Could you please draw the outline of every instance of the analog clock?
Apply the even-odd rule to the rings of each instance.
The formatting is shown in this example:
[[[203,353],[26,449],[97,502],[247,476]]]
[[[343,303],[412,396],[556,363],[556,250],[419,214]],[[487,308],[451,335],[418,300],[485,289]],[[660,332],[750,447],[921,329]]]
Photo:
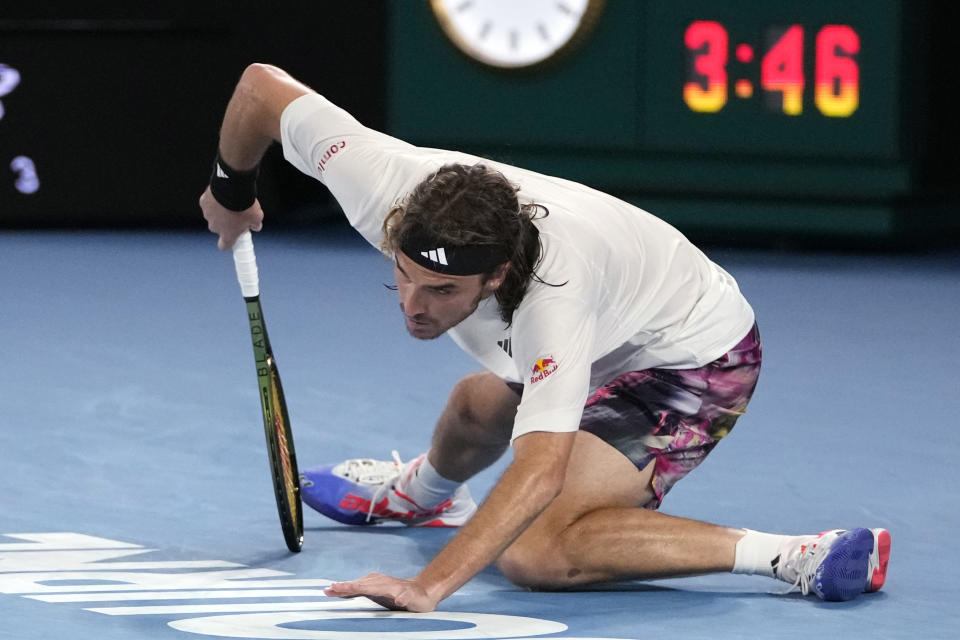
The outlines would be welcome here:
[[[456,47],[472,59],[488,66],[503,69],[523,69],[542,65],[566,54],[585,39],[597,21],[603,8],[604,0],[471,0],[430,0],[430,6],[443,31]]]

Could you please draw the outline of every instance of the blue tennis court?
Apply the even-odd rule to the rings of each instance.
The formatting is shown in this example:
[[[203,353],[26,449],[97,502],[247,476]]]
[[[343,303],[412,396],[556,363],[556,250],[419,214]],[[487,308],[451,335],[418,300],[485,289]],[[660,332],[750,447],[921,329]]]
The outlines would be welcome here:
[[[541,593],[518,590],[493,568],[482,573],[430,614],[390,613],[366,601],[341,601],[322,596],[323,585],[377,571],[403,576],[414,574],[453,532],[395,527],[349,528],[308,511],[304,550],[291,555],[283,544],[268,473],[247,325],[230,258],[206,232],[3,232],[0,255],[6,303],[0,321],[4,342],[0,434],[0,638],[143,638],[432,639],[489,638],[597,639],[790,638],[956,638],[960,627],[960,566],[953,543],[960,521],[955,457],[960,450],[957,313],[960,309],[960,254],[955,250],[892,254],[799,253],[707,248],[707,254],[734,275],[756,310],[765,345],[764,373],[749,412],[706,463],[677,486],[663,503],[665,513],[773,532],[808,533],[836,527],[885,526],[894,536],[891,566],[884,591],[841,604],[777,593],[782,582],[729,575],[607,585],[577,592]],[[348,230],[335,226],[276,232],[256,236],[265,312],[288,399],[301,467],[352,457],[413,457],[426,448],[435,418],[455,381],[476,367],[447,337],[425,344],[407,337],[390,283],[392,266]],[[475,496],[487,493],[506,461],[470,482]]]

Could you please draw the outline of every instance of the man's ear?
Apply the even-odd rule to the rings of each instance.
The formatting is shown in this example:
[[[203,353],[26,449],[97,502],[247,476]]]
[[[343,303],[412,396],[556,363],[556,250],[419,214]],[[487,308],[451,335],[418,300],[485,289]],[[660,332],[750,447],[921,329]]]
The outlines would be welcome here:
[[[512,264],[508,261],[497,267],[494,273],[484,284],[484,288],[487,293],[493,293],[502,285]]]

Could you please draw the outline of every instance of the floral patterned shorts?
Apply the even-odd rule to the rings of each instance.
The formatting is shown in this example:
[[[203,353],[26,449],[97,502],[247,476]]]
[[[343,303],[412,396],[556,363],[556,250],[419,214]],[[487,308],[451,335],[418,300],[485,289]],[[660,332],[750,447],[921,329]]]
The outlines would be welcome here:
[[[645,507],[656,509],[672,486],[703,461],[721,439],[728,434],[745,410],[755,388],[761,367],[762,347],[758,330],[755,324],[745,338],[723,356],[701,368],[682,370],[656,368],[622,374],[595,392],[588,400],[584,410],[580,428],[596,435],[620,451],[640,469],[645,469],[651,461],[655,462],[652,484],[655,496]]]

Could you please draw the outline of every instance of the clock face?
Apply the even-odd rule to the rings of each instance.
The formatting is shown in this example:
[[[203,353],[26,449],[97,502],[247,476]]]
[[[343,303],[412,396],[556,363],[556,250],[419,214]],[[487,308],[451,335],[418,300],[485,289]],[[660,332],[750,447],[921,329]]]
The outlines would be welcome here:
[[[604,0],[475,0],[430,0],[431,8],[445,34],[462,51],[476,61],[498,68],[517,69],[535,66],[564,53],[584,39],[598,17]]]

